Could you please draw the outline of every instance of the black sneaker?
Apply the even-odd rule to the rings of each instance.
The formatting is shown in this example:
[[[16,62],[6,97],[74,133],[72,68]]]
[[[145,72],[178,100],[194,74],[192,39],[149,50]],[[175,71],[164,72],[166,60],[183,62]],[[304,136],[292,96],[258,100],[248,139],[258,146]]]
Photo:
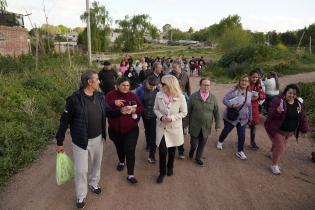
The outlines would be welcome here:
[[[131,184],[135,184],[138,183],[137,179],[133,176],[128,176],[127,179],[127,181],[131,183]]]
[[[256,151],[260,148],[255,144],[256,145],[249,145],[248,147],[252,150]]]
[[[184,153],[179,153],[178,158],[182,160],[185,159]]]
[[[84,208],[86,203],[85,199],[77,199],[76,203],[77,209],[83,209]]]
[[[150,164],[155,164],[156,163],[156,159],[154,158],[150,158],[149,156],[148,161]]]
[[[202,160],[198,159],[197,160],[196,158],[195,163],[201,166],[204,164]]]
[[[125,164],[123,163],[118,163],[117,168],[116,166],[117,171],[122,171],[124,168]]]
[[[192,159],[194,154],[194,151],[190,150],[189,154],[189,158]]]
[[[92,186],[89,186],[91,192],[92,192],[98,195],[101,194],[101,188],[97,186],[96,188]]]
[[[159,175],[156,181],[158,184],[161,184],[163,181],[165,175]]]
[[[173,174],[173,169],[171,168],[170,167],[167,171],[167,176],[172,176]]]

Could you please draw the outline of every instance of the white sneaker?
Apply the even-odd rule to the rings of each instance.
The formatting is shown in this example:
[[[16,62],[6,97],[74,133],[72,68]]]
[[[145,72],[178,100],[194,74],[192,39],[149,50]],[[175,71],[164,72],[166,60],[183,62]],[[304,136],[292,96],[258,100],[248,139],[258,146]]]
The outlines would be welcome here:
[[[270,152],[269,150],[266,154],[267,157],[271,159],[273,158],[271,150]]]
[[[223,143],[222,143],[218,141],[217,144],[217,146],[216,146],[218,150],[222,150],[223,148]]]
[[[236,155],[239,159],[244,160],[248,159],[247,158],[244,152],[242,151],[238,152],[237,151]]]
[[[278,165],[271,165],[270,168],[273,174],[278,175],[282,174],[281,173],[280,169]]]

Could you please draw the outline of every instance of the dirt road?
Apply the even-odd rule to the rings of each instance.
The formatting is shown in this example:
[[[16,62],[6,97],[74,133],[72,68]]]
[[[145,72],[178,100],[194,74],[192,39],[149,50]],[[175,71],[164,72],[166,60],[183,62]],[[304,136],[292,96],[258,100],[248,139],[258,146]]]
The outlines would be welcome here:
[[[125,210],[133,210],[142,209],[158,210],[231,209],[315,209],[315,164],[310,161],[310,152],[315,150],[309,139],[303,139],[297,144],[294,139],[290,139],[285,153],[281,161],[283,175],[279,176],[272,175],[268,168],[271,162],[264,154],[270,146],[270,142],[261,124],[257,129],[257,142],[261,149],[255,152],[246,149],[248,160],[244,161],[237,159],[235,155],[236,147],[236,130],[232,131],[231,135],[227,138],[222,151],[216,150],[215,146],[219,133],[213,132],[209,137],[204,154],[205,167],[199,167],[189,159],[181,160],[175,159],[174,177],[166,177],[162,186],[155,183],[158,172],[158,164],[152,165],[147,163],[147,153],[144,148],[144,137],[142,128],[137,147],[135,173],[140,182],[134,186],[130,185],[125,179],[127,170],[118,173],[115,169],[117,158],[113,143],[109,140],[105,143],[102,170],[102,176],[100,184],[103,189],[102,196],[96,196],[88,192],[86,209]],[[32,210],[55,209],[75,209],[74,185],[73,181],[58,187],[55,180],[55,145],[49,145],[46,151],[42,154],[41,158],[15,176],[4,192],[0,193],[0,209]],[[280,79],[282,84],[301,81],[315,81],[315,72],[310,73],[284,77]],[[212,90],[220,101],[232,85],[212,84]],[[71,142],[68,134],[65,145],[67,153],[71,155]],[[199,78],[191,77],[193,89],[197,91]],[[185,140],[186,155],[189,148],[189,139],[186,135]],[[249,139],[247,130],[247,144]],[[224,107],[221,103],[221,112]]]

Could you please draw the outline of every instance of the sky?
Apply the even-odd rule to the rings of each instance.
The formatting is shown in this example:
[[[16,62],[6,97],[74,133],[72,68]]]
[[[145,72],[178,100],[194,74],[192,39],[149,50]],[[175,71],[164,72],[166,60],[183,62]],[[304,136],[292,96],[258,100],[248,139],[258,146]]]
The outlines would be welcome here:
[[[275,30],[278,32],[282,32],[304,28],[315,22],[315,0],[218,0],[216,1],[210,0],[131,0],[98,0],[100,4],[105,6],[109,13],[109,15],[114,21],[124,19],[125,15],[147,14],[151,17],[151,22],[159,28],[168,23],[174,28],[178,28],[186,32],[191,26],[195,30],[201,29],[218,22],[223,18],[231,15],[238,14],[245,29],[249,29],[255,31],[265,32]],[[62,24],[72,28],[79,26],[83,27],[85,24],[80,20],[80,16],[86,9],[86,0],[7,0],[8,5],[7,10],[13,12],[22,14],[31,13],[30,18],[34,26],[40,26],[45,23],[45,16],[43,10],[43,4],[45,6],[49,24],[56,25]],[[26,16],[24,19],[25,25],[28,29],[32,28],[29,20]]]

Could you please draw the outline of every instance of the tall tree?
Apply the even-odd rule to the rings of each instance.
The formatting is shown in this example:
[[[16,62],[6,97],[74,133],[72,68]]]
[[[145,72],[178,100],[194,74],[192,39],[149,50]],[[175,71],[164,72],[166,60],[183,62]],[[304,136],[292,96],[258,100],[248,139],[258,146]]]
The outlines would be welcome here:
[[[91,38],[92,50],[100,52],[100,51],[104,51],[108,48],[109,44],[109,40],[108,36],[110,32],[110,24],[112,20],[109,16],[109,14],[104,5],[100,5],[99,2],[95,1],[93,3],[92,1],[92,6],[90,9],[90,14],[91,34]],[[80,36],[79,43],[85,45],[87,40],[86,35],[86,29]],[[86,22],[88,16],[87,12],[84,12],[80,17],[82,21]]]
[[[7,4],[6,0],[0,0],[0,10],[2,13],[6,11]]]
[[[122,33],[118,39],[121,45],[120,47],[124,49],[122,50],[129,51],[135,51],[139,50],[143,47],[144,39],[144,33],[148,31],[151,26],[152,26],[149,21],[149,16],[145,14],[140,14],[142,15],[136,15],[131,18],[127,16],[122,20],[117,20],[116,22],[121,30]],[[119,44],[117,40],[116,44]]]
[[[157,27],[152,24],[151,23],[148,27],[148,32],[152,38],[153,39],[155,39],[159,37],[159,31]]]

